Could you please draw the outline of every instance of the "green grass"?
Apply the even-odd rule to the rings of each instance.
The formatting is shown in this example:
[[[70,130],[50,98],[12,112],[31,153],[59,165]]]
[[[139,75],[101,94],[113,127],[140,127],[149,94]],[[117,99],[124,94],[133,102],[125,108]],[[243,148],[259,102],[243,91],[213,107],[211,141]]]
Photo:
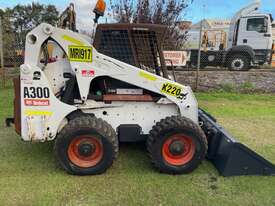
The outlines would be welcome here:
[[[56,163],[52,150],[52,143],[39,144],[23,143],[11,128],[4,128],[4,118],[12,115],[12,87],[0,91],[0,173],[0,205],[32,205],[36,206],[43,205],[138,205],[158,205],[217,206],[224,205],[237,206],[242,205],[247,206],[260,205],[275,206],[275,177],[244,177],[224,178],[219,175],[211,163],[205,161],[194,173],[187,175],[175,176],[160,174],[153,169],[147,156],[143,145],[121,145],[119,158],[105,174],[98,176],[79,177],[67,175]],[[213,114],[222,124],[242,141],[275,163],[275,96],[263,95],[247,95],[220,93],[205,94],[200,92],[197,96],[201,107]]]

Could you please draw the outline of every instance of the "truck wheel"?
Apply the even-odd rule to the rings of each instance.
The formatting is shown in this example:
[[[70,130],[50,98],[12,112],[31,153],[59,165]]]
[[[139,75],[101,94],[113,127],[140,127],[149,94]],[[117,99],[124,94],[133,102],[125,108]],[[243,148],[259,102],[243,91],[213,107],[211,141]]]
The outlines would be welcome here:
[[[61,166],[70,174],[79,175],[93,175],[100,174],[104,172],[112,165],[113,161],[117,155],[119,148],[118,139],[114,130],[109,124],[101,119],[97,119],[96,117],[85,115],[76,118],[70,121],[62,130],[58,135],[56,140],[54,149],[56,156],[59,161]]]
[[[205,135],[199,126],[189,119],[183,117],[173,116],[162,120],[156,124],[150,132],[150,134],[147,140],[147,149],[151,158],[153,165],[161,172],[171,174],[186,174],[191,172],[196,169],[203,159],[205,158],[207,150],[207,141]]]
[[[249,58],[245,56],[241,55],[233,55],[233,56],[229,58],[228,65],[226,66],[230,69],[228,70],[235,71],[246,71],[250,69],[250,65]]]

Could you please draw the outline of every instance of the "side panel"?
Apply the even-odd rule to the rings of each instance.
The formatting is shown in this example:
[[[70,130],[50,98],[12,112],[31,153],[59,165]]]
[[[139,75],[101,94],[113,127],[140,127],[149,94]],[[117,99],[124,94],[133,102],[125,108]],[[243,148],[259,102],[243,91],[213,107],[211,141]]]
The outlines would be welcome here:
[[[21,128],[22,135],[23,140],[28,141],[42,141],[53,140],[57,133],[59,126],[64,118],[70,113],[77,108],[63,103],[57,98],[53,92],[51,87],[43,71],[39,67],[31,66],[27,69],[21,69]],[[41,76],[36,75],[34,75],[39,73]]]
[[[109,123],[115,130],[121,125],[125,125],[129,124],[134,125],[139,125],[142,129],[142,134],[148,134],[154,125],[162,119],[168,117],[166,116],[180,115],[177,105],[173,104],[166,104],[168,105],[161,104],[157,104],[153,102],[116,102],[108,106],[111,108],[104,108],[87,110],[83,110],[84,113],[93,113],[97,118],[101,118]],[[190,116],[187,118],[192,118],[191,114]]]

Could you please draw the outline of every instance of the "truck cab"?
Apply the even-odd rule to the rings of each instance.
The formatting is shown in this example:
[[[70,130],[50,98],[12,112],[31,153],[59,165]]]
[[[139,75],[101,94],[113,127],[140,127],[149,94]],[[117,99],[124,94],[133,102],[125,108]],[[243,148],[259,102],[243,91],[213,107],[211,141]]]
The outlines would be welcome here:
[[[246,16],[241,17],[236,23],[232,41],[229,38],[229,45],[233,45],[229,49],[229,54],[233,50],[236,52],[242,52],[246,53],[252,60],[253,64],[257,64],[262,65],[269,62],[270,60],[273,42],[272,37],[272,16],[264,14],[255,14],[253,13]]]
[[[230,23],[229,31],[224,30],[220,38],[217,38],[217,31],[211,30],[202,30],[202,38],[201,47],[199,44],[199,31],[196,31],[196,36],[191,33],[191,42],[196,42],[195,46],[191,47],[190,64],[193,65],[197,65],[198,55],[198,48],[200,47],[201,51],[201,67],[214,66],[226,67],[230,70],[239,71],[245,71],[250,69],[255,66],[271,63],[273,43],[274,41],[275,25],[271,14],[262,13],[258,11],[261,4],[259,0],[243,8],[235,14]],[[210,36],[214,34],[214,39]],[[212,45],[214,41],[214,47]]]
[[[268,14],[260,13],[257,11],[260,5],[260,2],[256,2],[239,11],[232,19],[229,31],[228,44],[228,49],[226,55],[226,63],[229,68],[236,70],[240,69],[241,70],[249,69],[253,65],[262,65],[266,63],[270,63],[272,51],[272,46],[273,42],[272,35],[272,24],[273,20],[272,15]]]

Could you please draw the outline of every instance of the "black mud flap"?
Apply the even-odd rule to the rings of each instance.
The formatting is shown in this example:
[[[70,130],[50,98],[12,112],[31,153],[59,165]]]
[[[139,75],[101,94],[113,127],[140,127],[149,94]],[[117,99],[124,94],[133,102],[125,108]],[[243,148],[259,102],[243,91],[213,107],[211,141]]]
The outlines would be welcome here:
[[[199,110],[199,117],[201,124],[201,126],[205,133],[207,137],[209,147],[207,157],[214,165],[220,173],[222,175],[226,177],[233,176],[256,175],[264,175],[268,176],[275,175],[275,165],[265,159],[244,145],[235,140],[226,130],[216,123],[216,120],[203,110]]]

